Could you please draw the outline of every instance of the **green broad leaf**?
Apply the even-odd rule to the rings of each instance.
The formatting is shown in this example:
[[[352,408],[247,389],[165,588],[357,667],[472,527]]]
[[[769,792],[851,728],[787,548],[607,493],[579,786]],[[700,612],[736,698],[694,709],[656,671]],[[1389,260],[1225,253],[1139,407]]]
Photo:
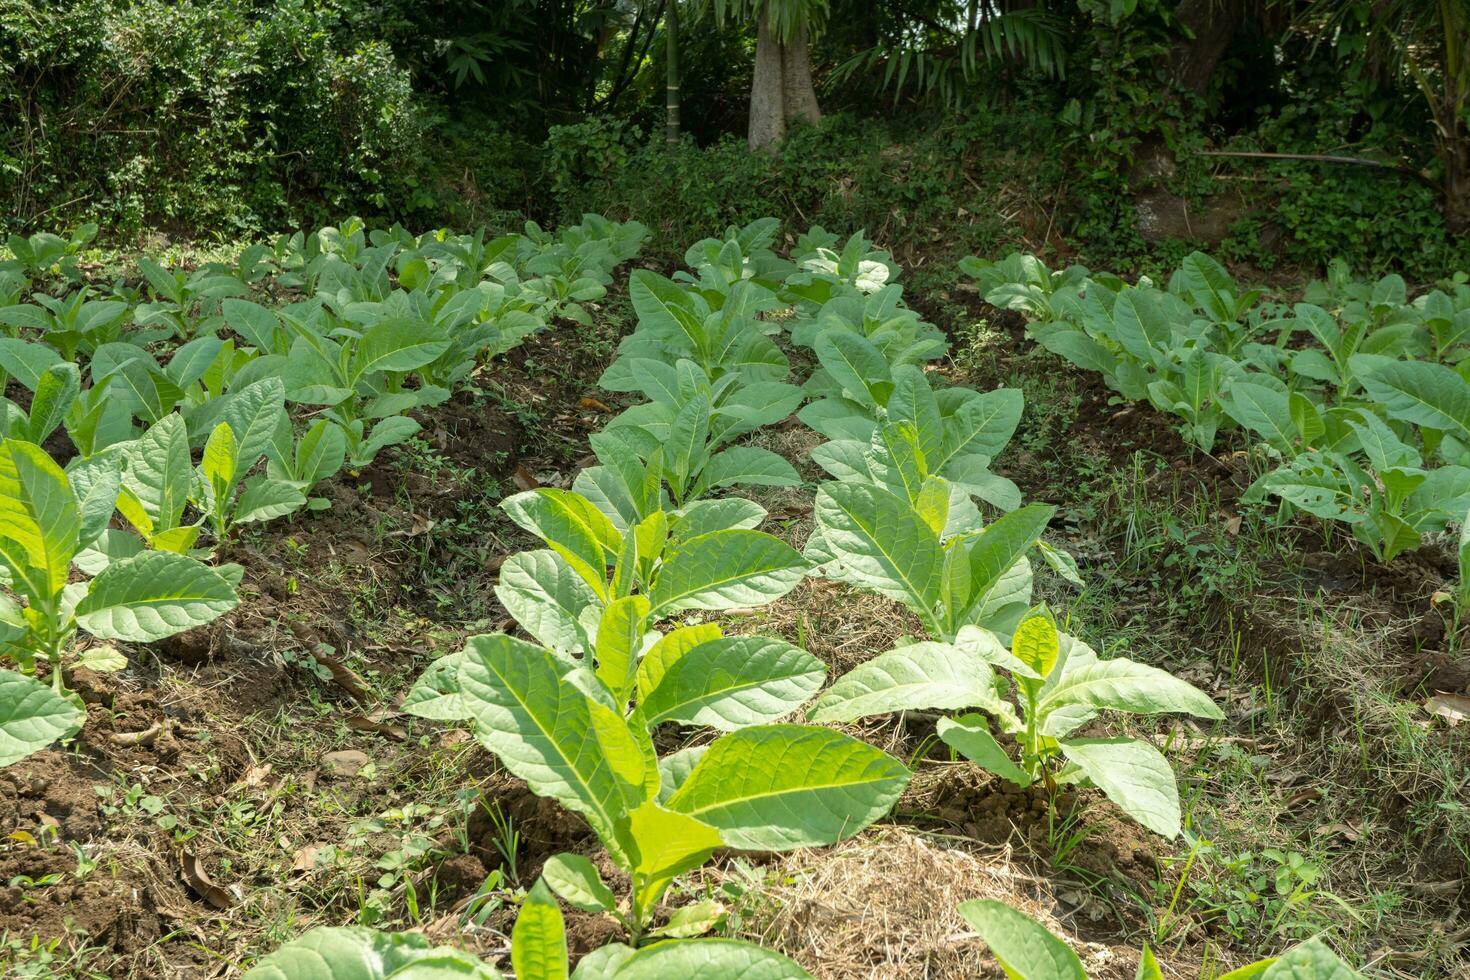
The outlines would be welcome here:
[[[521,904],[512,933],[511,960],[517,977],[541,980],[567,980],[569,968],[564,919],[554,897],[543,880],[538,879]]]
[[[77,624],[98,638],[149,643],[211,621],[239,604],[234,585],[217,570],[183,555],[162,551],[151,551],[110,563],[92,582],[87,595],[76,605]]]
[[[905,423],[910,424],[927,473],[937,473],[949,456],[945,456],[946,430],[939,404],[923,371],[912,365],[901,365],[893,369],[894,389],[886,404],[888,424]]]
[[[972,595],[977,599],[984,597],[1027,552],[1040,541],[1040,537],[1055,513],[1055,508],[1047,505],[1031,504],[1003,516],[988,525],[970,545],[969,560]]]
[[[363,927],[327,927],[314,929],[259,960],[243,974],[242,980],[498,980],[499,973],[470,954],[448,947],[432,947],[423,935],[416,933],[384,933]]]
[[[718,624],[706,623],[681,627],[661,636],[644,654],[639,663],[636,678],[636,689],[639,702],[643,702],[660,683],[669,669],[689,651],[700,645],[720,638],[722,634]]]
[[[80,373],[76,366],[68,361],[48,367],[41,375],[34,392],[29,411],[28,440],[40,444],[60,425],[80,392]]]
[[[1060,638],[1056,627],[1047,615],[1033,614],[1021,622],[1016,628],[1011,645],[1012,654],[1043,678],[1048,677],[1056,665],[1060,650]]]
[[[54,691],[49,684],[11,670],[0,670],[0,767],[8,766],[79,730],[87,715],[76,704]]]
[[[200,469],[203,476],[209,483],[215,496],[215,507],[223,509],[229,502],[220,498],[234,482],[237,473],[239,460],[238,445],[233,431],[228,423],[221,421],[212,431],[205,445]]]
[[[995,701],[993,668],[972,650],[941,642],[925,641],[887,651],[860,665],[837,680],[816,702],[807,715],[813,722],[850,722],[869,715],[912,710],[954,710],[991,705]]]
[[[1145,827],[1169,839],[1175,839],[1180,833],[1180,806],[1174,773],[1168,762],[1159,751],[1146,743],[1132,739],[1131,738],[1065,739],[1060,741],[1062,754],[1129,816]]]
[[[257,303],[234,298],[223,300],[221,310],[226,323],[233,331],[263,353],[281,353],[278,347],[279,322],[273,312]]]
[[[639,907],[651,912],[675,876],[705,863],[724,842],[716,829],[691,816],[668,809],[651,799],[629,813],[624,829],[624,847],[628,855]]]
[[[669,534],[671,538],[681,541],[720,530],[737,529],[756,529],[767,517],[766,511],[753,501],[736,497],[722,499],[694,501],[682,508],[677,517],[671,519]]]
[[[621,816],[643,802],[648,761],[641,746],[620,714],[591,698],[564,676],[569,668],[549,650],[500,634],[469,638],[459,676],[461,695],[474,720],[476,737],[537,794],[554,798],[567,808],[583,815],[606,844],[612,847]]]
[[[109,645],[99,645],[90,647],[79,654],[76,659],[76,665],[98,673],[107,673],[120,671],[126,669],[128,665],[128,659],[114,647]]]
[[[305,506],[307,501],[306,493],[297,482],[272,479],[265,475],[259,474],[247,480],[237,502],[234,518],[235,523],[243,523],[273,520],[288,515]]]
[[[1151,949],[1145,944],[1142,950],[1139,967],[1135,975],[1135,980],[1165,980],[1163,974]]]
[[[1470,388],[1456,371],[1444,365],[1425,361],[1396,361],[1376,366],[1361,379],[1365,390],[1391,417],[1417,425],[1453,433],[1462,439],[1470,438]]]
[[[936,731],[941,740],[970,761],[1018,786],[1025,787],[1032,782],[1031,777],[1007,755],[1003,748],[991,733],[988,719],[980,713],[969,713],[955,718],[940,718],[936,725]]]
[[[186,424],[180,414],[168,414],[151,426],[146,433],[124,449],[126,466],[122,479],[123,492],[134,498],[151,526],[138,528],[148,536],[179,527],[192,484],[193,470]],[[132,522],[132,516],[124,509],[124,514]]]
[[[906,501],[881,488],[869,485],[825,483],[817,491],[814,511],[824,544],[836,555],[853,583],[871,588],[890,598],[899,599],[932,624],[941,584],[943,554],[938,535]]]
[[[719,610],[767,604],[786,594],[799,583],[806,573],[807,565],[801,554],[779,539],[763,532],[741,529],[730,529],[681,540],[665,560],[650,591],[651,619],[657,620],[687,609]]]
[[[813,449],[810,454],[811,459],[832,477],[841,482],[861,481],[868,482],[872,480],[869,456],[869,443],[852,440],[831,440]]]
[[[906,786],[911,774],[901,763],[872,746],[837,731],[800,725],[774,725],[743,728],[711,743],[681,787],[668,799],[667,808],[688,814],[716,828],[728,846],[748,850],[780,850],[829,844],[857,833],[889,811]]]
[[[596,675],[607,687],[618,704],[626,704],[634,686],[634,680],[650,607],[649,601],[645,596],[635,595],[617,599],[608,604],[602,615],[595,642]]]
[[[670,915],[664,925],[650,931],[649,935],[663,938],[686,939],[705,935],[715,928],[726,915],[726,910],[722,904],[712,899],[706,900],[677,909]]]
[[[708,489],[736,485],[781,486],[798,486],[802,480],[788,461],[773,452],[753,446],[733,446],[713,455],[700,473],[699,484],[702,489]]]
[[[1223,712],[1209,697],[1197,688],[1165,671],[1122,658],[1077,665],[1068,664],[1060,677],[1044,694],[1036,709],[1042,719],[1052,712],[1071,705],[1141,714],[1181,712],[1208,719],[1223,719]],[[1051,732],[1058,736],[1066,732]]]
[[[518,525],[542,538],[590,586],[600,599],[607,599],[606,584],[607,567],[614,560],[621,545],[621,537],[606,516],[580,495],[561,490],[539,489],[514,495],[501,503],[502,508]]]
[[[78,542],[81,547],[89,547],[105,532],[113,516],[121,480],[122,455],[115,451],[104,451],[83,459],[75,459],[69,464],[66,475],[78,505],[81,522]]]
[[[978,454],[992,460],[999,456],[1009,442],[1020,421],[1024,406],[1024,398],[1020,389],[1000,388],[985,392],[971,393],[945,421],[943,449],[938,458],[930,460],[931,471],[939,471],[957,457],[970,454]]]
[[[1226,414],[1243,427],[1255,433],[1271,446],[1283,452],[1290,452],[1297,439],[1297,428],[1291,410],[1288,393],[1251,382],[1237,381],[1232,383],[1219,402]]]
[[[341,428],[331,420],[323,418],[314,423],[302,437],[295,450],[292,478],[311,484],[319,483],[338,472],[345,461],[346,447],[346,438]]]
[[[524,629],[545,646],[568,656],[588,648],[589,642],[581,622],[582,612],[598,602],[598,596],[580,575],[556,552],[547,549],[513,554],[503,562],[495,592],[500,602]]]
[[[690,400],[680,408],[670,424],[665,447],[665,458],[668,462],[670,482],[676,496],[682,500],[693,472],[702,466],[706,458],[710,418],[710,405],[708,397],[701,394]]]
[[[36,604],[49,603],[67,583],[71,561],[78,549],[82,520],[75,497],[64,472],[39,446],[13,438],[0,441],[0,566],[9,571],[12,584]]]
[[[643,948],[621,962],[610,974],[581,976],[579,966],[578,980],[665,980],[683,977],[705,980],[811,980],[811,975],[795,962],[781,954],[747,943],[729,939],[711,938],[698,940],[665,940]]]
[[[1146,288],[1129,287],[1119,293],[1113,306],[1113,328],[1118,342],[1132,357],[1145,364],[1154,364],[1159,353],[1172,347],[1173,333],[1169,318],[1165,315],[1156,293]]]
[[[254,465],[267,451],[281,418],[285,413],[285,385],[279,377],[267,377],[230,392],[220,417],[232,428],[238,447],[238,457],[242,466],[248,468]]]
[[[571,853],[560,853],[547,860],[541,872],[541,878],[556,895],[573,907],[585,912],[615,911],[617,906],[616,896],[605,884],[595,866],[584,856]]]
[[[594,950],[580,959],[571,976],[571,980],[613,980],[618,976],[617,970],[636,953],[634,949],[622,943],[610,943]]]
[[[879,350],[865,338],[845,328],[826,330],[816,338],[814,349],[822,365],[847,395],[868,406],[885,406],[894,387],[887,361]]]
[[[807,652],[778,639],[756,636],[718,638],[693,646],[667,666],[653,689],[640,700],[640,708],[649,729],[666,722],[707,726],[723,731],[776,721],[796,710],[822,686],[826,673],[823,663]]]
[[[707,745],[696,745],[661,757],[658,761],[660,784],[657,802],[666,806],[669,797],[687,780],[689,774],[705,752]]]
[[[370,462],[383,448],[404,443],[420,431],[422,425],[416,420],[406,416],[395,416],[381,419],[373,425],[367,439],[362,442],[353,456],[354,465],[361,466]]]
[[[0,337],[0,369],[14,377],[28,390],[33,392],[38,388],[41,378],[48,369],[67,363],[56,350],[47,345],[12,337]]]
[[[1010,977],[1019,980],[1087,980],[1087,974],[1078,956],[1072,949],[1042,926],[1022,913],[1001,902],[990,900],[972,900],[960,904],[959,912],[988,945],[992,954]]]
[[[406,713],[434,720],[447,721],[470,720],[471,714],[461,694],[458,673],[466,657],[463,650],[438,658],[417,678],[399,708]]]
[[[1251,965],[1223,976],[1218,980],[1244,980],[1249,977],[1259,976],[1262,980],[1361,980],[1361,975],[1346,964],[1320,939],[1313,938],[1293,948],[1278,958]]]
[[[354,386],[360,379],[375,372],[407,372],[428,364],[444,353],[450,347],[450,339],[443,328],[415,317],[390,317],[375,323],[366,329],[357,344],[349,379]]]

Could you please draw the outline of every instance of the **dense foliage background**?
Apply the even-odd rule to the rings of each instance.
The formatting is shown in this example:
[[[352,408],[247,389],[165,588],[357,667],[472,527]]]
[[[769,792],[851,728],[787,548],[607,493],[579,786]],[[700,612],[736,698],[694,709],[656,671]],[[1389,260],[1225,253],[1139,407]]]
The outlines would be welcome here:
[[[1470,18],[1465,2],[1248,0],[680,0],[673,46],[666,0],[0,0],[0,197],[8,231],[36,231],[96,220],[111,234],[247,235],[360,215],[418,226],[568,217],[586,209],[640,217],[662,242],[686,242],[744,214],[785,212],[841,230],[864,227],[897,244],[959,254],[1015,240],[1104,260],[1170,261],[1202,242],[1237,263],[1316,267],[1339,255],[1366,272],[1391,265],[1427,278],[1465,261],[1470,184]],[[798,31],[786,41],[808,51],[823,122],[794,128],[770,153],[751,153],[745,140],[760,16]],[[682,131],[672,142],[664,131],[669,50],[677,50]],[[1214,155],[1221,152],[1348,156],[1379,165]]]

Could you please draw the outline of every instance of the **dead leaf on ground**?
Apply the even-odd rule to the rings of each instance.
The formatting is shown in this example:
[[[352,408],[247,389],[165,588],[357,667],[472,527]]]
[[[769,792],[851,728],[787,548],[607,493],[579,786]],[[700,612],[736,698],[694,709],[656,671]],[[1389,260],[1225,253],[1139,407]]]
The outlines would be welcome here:
[[[180,853],[180,863],[182,875],[186,884],[200,897],[217,909],[228,909],[236,903],[236,896],[229,890],[214,883],[205,872],[202,863],[196,855],[186,851]]]
[[[272,771],[272,767],[269,763],[261,765],[252,765],[246,771],[232,786],[231,790],[254,788],[263,785]]]
[[[1464,695],[1445,693],[1441,692],[1431,697],[1424,703],[1424,707],[1430,714],[1443,718],[1451,725],[1456,725],[1463,721],[1470,720],[1470,698]]]
[[[1315,802],[1321,799],[1323,795],[1320,790],[1313,788],[1307,788],[1296,793],[1286,801],[1285,805],[1287,809],[1293,809],[1307,803]]]
[[[160,719],[147,729],[136,732],[113,733],[110,737],[111,742],[120,746],[151,746],[169,727],[168,719]]]
[[[411,512],[408,528],[398,528],[387,533],[386,538],[411,538],[423,535],[429,531],[436,525],[436,521],[428,517]]]
[[[406,729],[401,725],[392,723],[389,719],[397,717],[397,713],[382,711],[367,714],[356,714],[349,716],[346,721],[348,727],[356,731],[377,733],[401,741],[407,737]]]
[[[370,758],[366,753],[356,750],[343,750],[323,755],[323,761],[327,768],[335,774],[349,777],[354,775],[370,763]]]
[[[1242,524],[1242,515],[1235,515],[1230,517],[1226,520],[1224,525],[1226,533],[1231,536],[1238,536],[1241,530]]]
[[[366,704],[373,700],[371,692],[363,678],[335,657],[321,652],[313,652],[312,655],[315,660],[328,670],[336,684],[342,688],[354,700],[361,704]]]
[[[300,848],[294,852],[292,870],[299,872],[310,872],[314,870],[318,854],[327,845],[321,844],[314,844]]]
[[[1356,842],[1362,835],[1362,821],[1358,819],[1351,819],[1344,822],[1325,824],[1316,828],[1316,833],[1322,836],[1340,836],[1350,842]]]

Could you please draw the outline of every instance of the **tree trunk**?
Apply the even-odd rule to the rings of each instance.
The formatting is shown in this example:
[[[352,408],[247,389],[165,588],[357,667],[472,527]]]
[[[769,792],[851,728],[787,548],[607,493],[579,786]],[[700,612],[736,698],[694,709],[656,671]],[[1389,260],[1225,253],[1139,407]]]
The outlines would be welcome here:
[[[1470,134],[1459,134],[1459,139],[1452,141],[1446,140],[1441,150],[1444,162],[1443,212],[1447,229],[1454,235],[1470,236]]]
[[[799,118],[814,124],[820,122],[821,115],[812,80],[806,30],[802,31],[789,42],[780,42],[763,15],[757,24],[757,43],[752,86],[748,136],[749,148],[754,150],[772,147],[785,138],[788,120]]]
[[[1169,57],[1171,75],[1181,88],[1199,97],[1206,95],[1215,70],[1234,37],[1244,17],[1243,2],[1236,0],[1182,0],[1175,11],[1176,17],[1192,34],[1193,38],[1182,38],[1173,44]]]
[[[679,29],[677,0],[665,0],[665,20],[667,76],[666,83],[666,138],[668,143],[673,144],[680,140],[680,100]]]
[[[807,33],[804,28],[790,43],[782,44],[783,92],[786,120],[801,119],[812,125],[818,125],[822,119],[812,78]]]

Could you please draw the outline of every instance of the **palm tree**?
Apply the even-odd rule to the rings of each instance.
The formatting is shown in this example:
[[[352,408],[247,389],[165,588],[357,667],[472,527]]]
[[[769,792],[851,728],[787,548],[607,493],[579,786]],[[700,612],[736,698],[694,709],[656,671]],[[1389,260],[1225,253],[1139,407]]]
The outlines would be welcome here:
[[[712,6],[716,20],[723,24],[735,20],[755,19],[757,36],[747,140],[752,150],[771,147],[785,138],[788,121],[801,119],[813,124],[820,122],[821,114],[812,79],[808,42],[824,28],[828,9],[828,0],[704,0],[703,6]]]

